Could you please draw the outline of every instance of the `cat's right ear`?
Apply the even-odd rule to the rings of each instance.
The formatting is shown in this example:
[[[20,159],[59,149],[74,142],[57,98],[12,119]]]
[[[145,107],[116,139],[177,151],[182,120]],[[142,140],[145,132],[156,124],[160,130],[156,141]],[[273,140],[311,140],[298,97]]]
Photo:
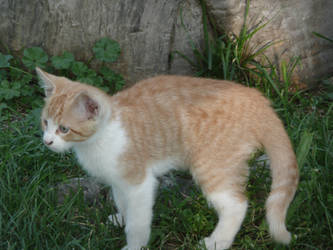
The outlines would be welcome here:
[[[47,97],[51,96],[53,92],[55,89],[55,85],[51,79],[50,80],[50,75],[39,68],[37,66],[36,71],[38,76],[41,81],[41,86],[44,90],[46,98]]]

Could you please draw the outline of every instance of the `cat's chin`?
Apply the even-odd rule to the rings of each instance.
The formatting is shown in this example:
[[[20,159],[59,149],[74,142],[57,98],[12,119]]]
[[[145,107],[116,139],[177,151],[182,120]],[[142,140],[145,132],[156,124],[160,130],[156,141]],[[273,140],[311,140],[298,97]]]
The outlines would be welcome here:
[[[70,149],[70,147],[63,147],[59,148],[57,147],[47,146],[47,148],[56,153],[65,153],[69,151]]]

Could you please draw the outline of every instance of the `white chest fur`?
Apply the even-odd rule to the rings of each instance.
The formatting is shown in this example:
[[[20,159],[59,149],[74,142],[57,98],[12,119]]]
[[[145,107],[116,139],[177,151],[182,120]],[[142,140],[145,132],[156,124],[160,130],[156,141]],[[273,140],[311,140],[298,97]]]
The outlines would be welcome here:
[[[117,181],[119,181],[121,167],[118,162],[119,157],[126,149],[128,143],[128,139],[126,135],[126,132],[122,125],[120,121],[116,120],[117,121],[113,121],[97,132],[94,137],[84,142],[78,144],[74,146],[74,150],[80,163],[85,171],[92,176],[96,177],[106,184],[116,184]]]

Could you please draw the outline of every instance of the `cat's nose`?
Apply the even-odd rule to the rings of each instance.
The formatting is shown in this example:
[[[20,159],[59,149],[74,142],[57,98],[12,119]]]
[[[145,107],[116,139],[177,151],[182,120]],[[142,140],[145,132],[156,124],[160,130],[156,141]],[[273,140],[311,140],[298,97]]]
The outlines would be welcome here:
[[[49,140],[44,140],[44,144],[48,146],[52,145],[53,143],[53,141],[52,140],[48,141]]]

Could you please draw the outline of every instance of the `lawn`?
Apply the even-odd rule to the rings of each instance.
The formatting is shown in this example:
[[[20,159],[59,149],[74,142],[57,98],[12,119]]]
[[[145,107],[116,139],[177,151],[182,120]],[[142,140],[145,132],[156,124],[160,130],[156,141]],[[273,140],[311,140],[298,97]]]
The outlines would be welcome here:
[[[85,202],[82,190],[68,196],[62,205],[57,202],[57,185],[71,178],[84,175],[71,153],[61,155],[51,152],[42,144],[38,113],[39,109],[21,108],[17,104],[15,109],[10,108],[3,111],[1,118],[0,143],[1,158],[0,163],[0,249],[119,249],[125,242],[123,229],[110,225],[107,218],[109,214],[115,211],[110,201],[102,193],[100,199],[94,204]],[[299,95],[296,101],[285,107],[282,103],[275,107],[285,124],[294,146],[300,166],[300,184],[294,200],[289,210],[287,224],[294,237],[290,245],[290,249],[327,249],[333,244],[333,194],[332,190],[333,176],[332,164],[333,160],[333,126],[332,122],[333,104],[325,98],[325,93],[306,92]],[[160,189],[154,210],[155,214],[150,244],[151,249],[195,249],[200,239],[211,232],[216,222],[216,216],[213,210],[208,207],[202,193],[193,183],[187,191],[181,189],[181,182],[172,187]],[[253,158],[251,161],[252,169],[247,190],[250,201],[247,216],[233,246],[234,249],[260,249],[285,248],[274,243],[270,238],[264,216],[264,202],[270,187],[269,170]],[[188,173],[175,172],[171,176],[180,176],[187,181],[191,178]]]

